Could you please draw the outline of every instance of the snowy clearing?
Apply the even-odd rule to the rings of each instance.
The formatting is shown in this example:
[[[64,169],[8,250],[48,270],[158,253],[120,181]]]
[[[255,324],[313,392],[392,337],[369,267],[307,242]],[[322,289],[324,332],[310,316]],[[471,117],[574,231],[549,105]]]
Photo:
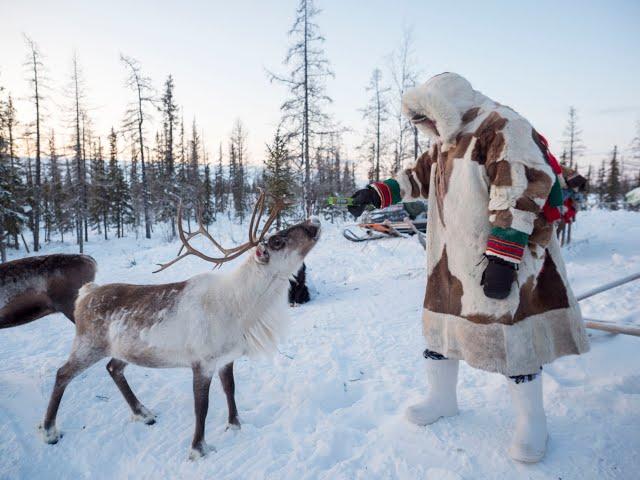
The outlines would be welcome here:
[[[213,382],[206,440],[218,450],[195,463],[187,459],[194,420],[190,370],[155,370],[129,366],[127,376],[138,397],[159,416],[155,426],[131,422],[129,409],[105,369],[106,359],[76,378],[67,389],[58,417],[58,427],[65,435],[57,445],[45,445],[36,432],[52,388],[56,369],[65,361],[73,338],[73,325],[59,313],[18,328],[0,331],[0,479],[68,478],[371,479],[531,478],[536,479],[637,479],[640,468],[640,338],[591,331],[592,351],[581,357],[566,357],[544,368],[544,394],[551,438],[546,458],[535,466],[516,464],[505,454],[513,421],[505,378],[462,366],[459,385],[460,415],[424,428],[410,425],[404,418],[404,409],[425,392],[420,316],[425,284],[424,254],[416,239],[394,239],[358,244],[345,241],[337,227],[326,223],[322,240],[308,258],[308,273],[313,302],[291,310],[291,333],[275,358],[236,362],[237,401],[243,429],[225,431],[227,408],[219,382]],[[572,245],[564,250],[568,268],[576,294],[640,270],[640,213],[593,210],[579,214]],[[86,249],[99,263],[97,282],[158,283],[181,280],[211,267],[204,262],[190,258],[159,274],[152,276],[153,264],[173,257],[178,243],[166,244],[158,231],[155,239],[92,240]],[[640,280],[582,302],[585,317],[640,325]],[[227,243],[243,240],[245,228],[224,222],[211,228],[232,232],[222,236]],[[75,251],[75,246],[52,243],[43,253]]]

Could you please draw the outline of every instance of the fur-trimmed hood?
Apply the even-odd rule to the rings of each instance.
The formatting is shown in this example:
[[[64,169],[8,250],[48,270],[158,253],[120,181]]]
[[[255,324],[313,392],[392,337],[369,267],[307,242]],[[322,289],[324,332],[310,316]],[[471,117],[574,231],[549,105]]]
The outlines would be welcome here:
[[[455,142],[455,137],[462,125],[462,115],[472,108],[495,103],[480,92],[475,90],[466,79],[456,73],[446,72],[431,78],[423,84],[407,91],[402,97],[402,107],[403,113],[409,120],[413,120],[421,132],[425,134],[434,141],[442,143],[445,150]],[[424,123],[416,122],[423,116],[435,123],[437,133]]]

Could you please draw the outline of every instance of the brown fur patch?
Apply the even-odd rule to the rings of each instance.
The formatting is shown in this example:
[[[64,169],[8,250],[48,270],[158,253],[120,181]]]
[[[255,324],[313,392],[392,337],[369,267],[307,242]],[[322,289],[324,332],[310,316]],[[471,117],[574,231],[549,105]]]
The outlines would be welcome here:
[[[473,107],[465,112],[461,118],[462,123],[463,125],[469,123],[475,119],[478,115],[480,110],[480,107]]]
[[[78,335],[88,334],[93,331],[99,331],[103,334],[93,338],[105,338],[109,323],[106,317],[119,311],[130,311],[127,315],[122,316],[123,326],[134,325],[139,329],[149,327],[158,322],[156,315],[159,311],[173,307],[179,296],[186,286],[186,282],[152,285],[110,284],[98,287],[88,293],[79,301],[75,311]]]
[[[525,173],[528,183],[527,187],[523,195],[530,198],[547,199],[551,190],[552,184],[552,180],[548,174],[543,171],[528,167],[525,166]]]
[[[418,184],[413,176],[412,171],[411,169],[406,169],[404,173],[407,177],[408,178],[411,185],[411,196],[415,198],[419,197],[420,195],[420,188]],[[401,196],[403,196],[404,197],[406,192],[401,192]]]
[[[487,165],[487,169],[488,175],[492,185],[499,186],[512,186],[511,166],[509,162],[505,161],[499,161]]]
[[[547,222],[543,215],[540,213],[534,222],[533,230],[529,238],[529,243],[532,244],[538,245],[542,247],[546,247],[551,239],[554,232],[554,225]]]
[[[515,208],[521,210],[534,213],[538,213],[540,210],[540,206],[534,201],[530,198],[526,197],[521,197],[516,201]]]
[[[413,170],[420,185],[421,189],[421,194],[424,198],[428,197],[431,169],[431,165],[437,160],[431,156],[429,152],[424,152],[418,159]],[[434,154],[437,159],[437,149],[434,149]]]
[[[541,314],[551,310],[565,308],[569,308],[569,302],[565,285],[549,252],[546,249],[544,264],[535,282],[533,276],[529,277],[520,290],[520,297],[519,306],[514,316],[514,324],[533,315]]]
[[[473,323],[485,325],[497,323],[506,325],[510,325],[513,323],[511,314],[507,313],[499,317],[493,315],[479,314],[474,314],[466,315],[465,318],[469,321]]]
[[[447,158],[452,160],[458,158],[462,158],[465,154],[474,135],[470,133],[459,133],[456,138],[456,145],[447,151]]]
[[[429,276],[424,301],[424,308],[437,313],[444,313],[459,316],[461,312],[462,306],[463,287],[461,281],[450,272],[448,265],[447,251],[445,246],[440,259]]]
[[[474,133],[474,135],[477,139],[470,159],[484,166],[488,162],[494,162],[499,159],[504,147],[504,136],[500,132],[507,123],[507,119],[503,118],[496,112],[491,112]]]
[[[502,153],[504,149],[505,141],[504,136],[502,132],[496,133],[494,138],[489,145],[486,154],[486,159],[487,165],[499,161],[502,157]]]
[[[507,209],[508,210],[491,211],[491,214],[495,215],[495,219],[492,221],[492,225],[502,228],[510,228],[512,224],[513,218],[511,211]]]

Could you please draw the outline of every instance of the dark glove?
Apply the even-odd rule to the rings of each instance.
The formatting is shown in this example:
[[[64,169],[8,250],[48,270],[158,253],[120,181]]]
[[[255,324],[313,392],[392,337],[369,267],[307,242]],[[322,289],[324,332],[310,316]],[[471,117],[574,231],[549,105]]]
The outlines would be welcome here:
[[[586,178],[579,174],[575,174],[575,175],[569,178],[566,182],[568,187],[575,190],[582,191],[586,188],[587,184]]]
[[[487,256],[488,264],[482,276],[481,283],[483,287],[484,293],[487,297],[497,299],[504,299],[508,297],[510,293],[512,284],[516,277],[516,264],[506,261],[498,257],[491,256]]]
[[[360,217],[360,216],[368,205],[372,205],[378,208],[381,206],[381,201],[379,196],[376,191],[369,187],[359,190],[352,195],[352,205],[347,207],[348,211],[356,218]]]

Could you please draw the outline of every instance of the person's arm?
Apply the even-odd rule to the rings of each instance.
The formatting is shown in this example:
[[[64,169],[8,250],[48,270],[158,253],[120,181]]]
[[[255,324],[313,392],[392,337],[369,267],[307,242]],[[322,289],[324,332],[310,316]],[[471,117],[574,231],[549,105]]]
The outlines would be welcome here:
[[[431,168],[435,160],[437,151],[435,145],[430,152],[425,152],[419,157],[413,166],[398,173],[395,177],[379,182],[374,182],[363,189],[359,190],[352,196],[354,205],[347,209],[357,218],[362,214],[367,205],[372,205],[378,208],[382,208],[405,201],[410,201],[422,198],[426,200],[428,196]]]
[[[500,299],[505,298],[509,295],[517,266],[521,261],[536,219],[545,204],[555,180],[555,176],[549,165],[537,163],[534,167],[516,160],[511,161],[504,158],[486,167],[490,182],[489,201],[489,218],[491,229],[485,252],[489,263],[483,275],[482,283],[485,293],[488,297]]]

